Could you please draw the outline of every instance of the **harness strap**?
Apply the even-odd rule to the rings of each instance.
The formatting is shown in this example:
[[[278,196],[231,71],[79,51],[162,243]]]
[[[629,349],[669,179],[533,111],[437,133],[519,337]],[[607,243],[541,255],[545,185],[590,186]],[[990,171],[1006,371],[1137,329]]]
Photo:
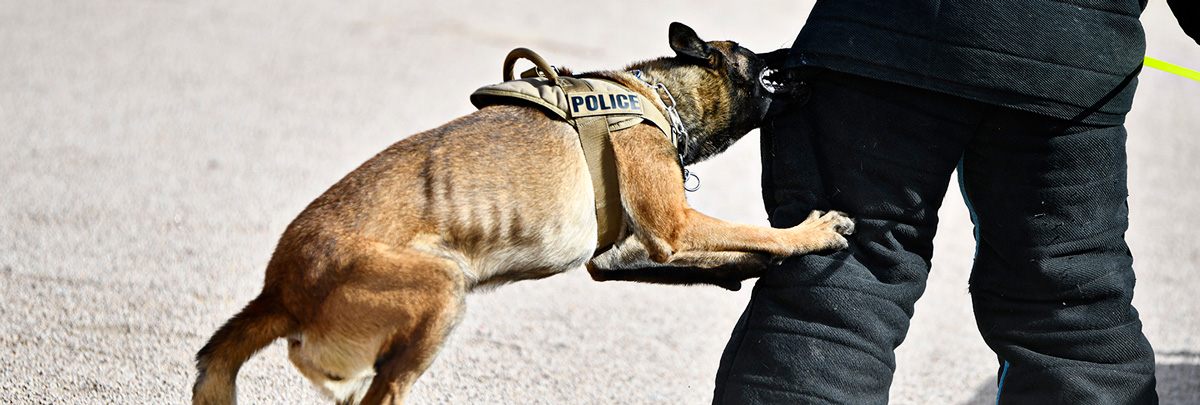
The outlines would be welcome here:
[[[581,145],[592,180],[598,229],[598,248],[603,249],[616,242],[623,222],[623,214],[618,183],[615,154],[611,143],[609,121],[606,116],[588,116],[574,118],[574,126],[578,129]],[[587,81],[559,76],[559,83],[568,96],[575,93],[589,92],[594,89]]]

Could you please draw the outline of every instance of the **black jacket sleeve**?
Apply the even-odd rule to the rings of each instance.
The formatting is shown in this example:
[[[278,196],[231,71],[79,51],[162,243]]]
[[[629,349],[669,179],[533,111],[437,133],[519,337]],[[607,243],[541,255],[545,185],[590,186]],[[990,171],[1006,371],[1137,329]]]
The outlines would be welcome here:
[[[1168,4],[1184,32],[1195,40],[1200,45],[1200,1],[1194,0],[1167,0]]]

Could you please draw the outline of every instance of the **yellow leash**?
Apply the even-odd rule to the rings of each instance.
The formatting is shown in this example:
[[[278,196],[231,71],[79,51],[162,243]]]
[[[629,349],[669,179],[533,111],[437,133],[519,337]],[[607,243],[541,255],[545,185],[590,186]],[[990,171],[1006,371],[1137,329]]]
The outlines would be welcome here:
[[[1144,59],[1144,65],[1170,73],[1195,80],[1200,81],[1200,72],[1189,69],[1176,65],[1146,56]]]

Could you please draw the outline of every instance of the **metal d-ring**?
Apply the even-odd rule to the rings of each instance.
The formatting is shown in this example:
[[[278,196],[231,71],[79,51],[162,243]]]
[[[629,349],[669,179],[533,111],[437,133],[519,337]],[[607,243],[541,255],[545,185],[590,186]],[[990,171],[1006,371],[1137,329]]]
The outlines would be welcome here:
[[[699,190],[700,186],[700,180],[698,176],[685,168],[683,170],[683,174],[684,180],[683,187],[686,191],[691,192],[695,192]],[[688,187],[689,179],[694,179],[695,181],[694,186]]]

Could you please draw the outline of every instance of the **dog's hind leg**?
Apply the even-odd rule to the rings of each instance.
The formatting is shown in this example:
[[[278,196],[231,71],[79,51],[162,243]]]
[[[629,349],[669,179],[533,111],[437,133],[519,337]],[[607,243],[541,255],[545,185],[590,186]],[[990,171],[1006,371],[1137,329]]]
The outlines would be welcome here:
[[[692,251],[675,253],[666,263],[659,263],[650,259],[648,250],[635,235],[617,242],[613,247],[593,258],[586,266],[589,273],[595,281],[632,281],[665,284],[711,284],[732,290],[741,289],[741,281],[749,278],[761,276],[766,270],[771,257],[767,254],[754,252],[720,251],[713,252],[703,251]]]
[[[608,267],[602,266],[614,264],[610,261],[594,260],[585,266],[594,281],[630,281],[663,284],[709,284],[735,291],[741,289],[741,282],[749,278],[758,277],[765,273],[770,257],[764,254],[749,252],[689,252],[672,256],[672,260],[666,263],[656,263],[647,259],[634,262],[617,262],[620,266]]]
[[[330,390],[339,403],[402,403],[413,383],[430,365],[449,334],[457,324],[464,309],[466,289],[465,278],[457,262],[429,253],[409,248],[396,249],[380,244],[372,244],[352,265],[354,269],[344,284],[332,292],[322,307],[317,323],[324,325],[323,330],[313,330],[305,336],[312,345],[298,348],[303,353],[293,359],[306,361],[326,375],[313,381]]]
[[[376,375],[363,401],[364,404],[402,404],[414,382],[431,364],[449,334],[457,324],[461,315],[464,302],[461,295],[457,297],[438,297],[434,299],[444,300],[445,306],[439,310],[431,309],[419,323],[393,340],[391,344],[375,363]]]

